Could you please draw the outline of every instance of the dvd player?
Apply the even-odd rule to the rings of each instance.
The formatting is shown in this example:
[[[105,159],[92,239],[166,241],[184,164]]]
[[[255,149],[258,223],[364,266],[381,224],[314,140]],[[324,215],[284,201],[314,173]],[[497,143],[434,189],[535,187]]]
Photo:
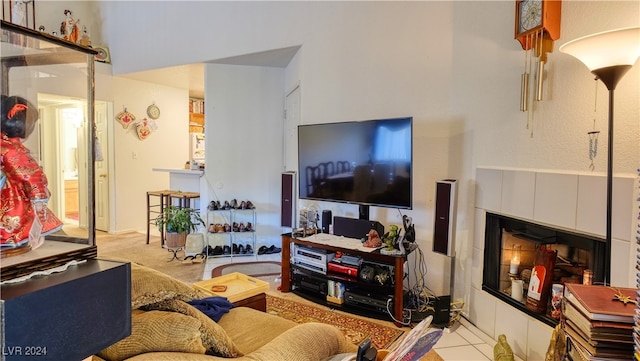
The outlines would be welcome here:
[[[345,291],[345,303],[350,305],[359,307],[364,309],[371,310],[383,313],[387,313],[393,310],[393,296],[375,296],[371,294],[361,294],[350,291]]]

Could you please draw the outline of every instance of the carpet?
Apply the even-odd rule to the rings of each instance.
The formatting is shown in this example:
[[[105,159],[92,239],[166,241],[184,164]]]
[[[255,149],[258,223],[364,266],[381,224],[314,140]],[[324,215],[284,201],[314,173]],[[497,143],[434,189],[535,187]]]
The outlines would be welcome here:
[[[361,343],[364,339],[370,338],[373,346],[379,349],[388,347],[404,333],[402,329],[387,326],[369,321],[335,310],[328,310],[269,295],[267,295],[267,313],[273,314],[298,323],[317,322],[333,325],[340,329],[348,340],[357,345]]]
[[[178,252],[179,260],[167,261],[174,255],[166,249],[160,246],[160,237],[156,236],[151,236],[149,244],[146,244],[146,234],[133,232],[119,235],[101,235],[96,237],[96,243],[98,251],[98,258],[105,259],[115,259],[126,260],[137,263],[164,273],[190,285],[203,279],[205,263],[190,263],[186,264],[181,261],[185,256],[183,251]]]
[[[255,262],[233,263],[223,265],[216,267],[212,270],[212,278],[236,272],[255,277],[276,276],[281,275],[281,263],[273,261],[262,261],[260,262]]]

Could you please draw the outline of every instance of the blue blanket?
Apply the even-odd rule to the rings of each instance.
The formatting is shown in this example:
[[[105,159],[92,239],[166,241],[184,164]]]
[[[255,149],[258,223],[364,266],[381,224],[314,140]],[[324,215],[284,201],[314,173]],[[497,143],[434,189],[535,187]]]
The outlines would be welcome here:
[[[225,297],[214,296],[211,297],[189,301],[188,303],[205,314],[216,322],[218,322],[223,315],[229,312],[230,309],[233,308],[233,304],[228,301]]]

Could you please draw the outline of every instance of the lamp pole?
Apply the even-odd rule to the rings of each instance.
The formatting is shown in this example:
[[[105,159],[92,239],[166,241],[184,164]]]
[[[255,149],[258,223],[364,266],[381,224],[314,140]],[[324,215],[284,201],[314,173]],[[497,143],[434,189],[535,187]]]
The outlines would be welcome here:
[[[560,51],[572,55],[585,64],[597,78],[603,82],[609,91],[608,130],[608,148],[606,198],[606,220],[605,273],[603,278],[605,285],[610,282],[612,230],[613,186],[613,153],[614,131],[614,91],[619,81],[632,67],[640,55],[640,27],[633,27],[603,32],[583,37],[566,43],[560,47]]]

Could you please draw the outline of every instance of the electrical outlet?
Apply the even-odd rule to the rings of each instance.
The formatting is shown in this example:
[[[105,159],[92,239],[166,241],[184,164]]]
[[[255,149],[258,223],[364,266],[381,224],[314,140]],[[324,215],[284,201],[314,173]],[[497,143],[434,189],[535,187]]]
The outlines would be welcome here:
[[[131,155],[132,155],[132,159],[137,159],[137,154],[134,150]]]

